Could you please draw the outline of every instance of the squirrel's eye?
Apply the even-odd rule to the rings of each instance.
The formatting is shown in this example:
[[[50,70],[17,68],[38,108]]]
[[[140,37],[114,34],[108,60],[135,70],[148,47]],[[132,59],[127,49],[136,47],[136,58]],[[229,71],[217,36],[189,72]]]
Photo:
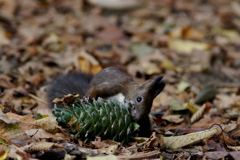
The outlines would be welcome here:
[[[142,97],[138,97],[136,98],[137,102],[141,102],[142,101]]]

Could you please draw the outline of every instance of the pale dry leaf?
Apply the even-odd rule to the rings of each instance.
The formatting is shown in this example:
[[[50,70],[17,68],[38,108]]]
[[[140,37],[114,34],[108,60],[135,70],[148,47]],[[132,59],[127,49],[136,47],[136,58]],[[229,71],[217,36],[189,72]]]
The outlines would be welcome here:
[[[162,93],[155,98],[153,102],[153,107],[158,107],[159,109],[159,106],[167,104],[172,98],[172,96],[164,92],[165,93]]]
[[[64,160],[75,160],[76,158],[76,156],[68,154],[65,154]]]
[[[240,146],[231,146],[227,145],[227,149],[228,148],[235,151],[240,151]]]
[[[180,123],[184,121],[184,118],[181,118],[182,115],[166,115],[168,116],[164,116],[161,118],[170,122],[176,123]]]
[[[169,71],[175,71],[177,67],[175,65],[172,61],[168,60],[163,60],[161,63],[161,67]]]
[[[144,73],[144,69],[141,65],[137,64],[131,64],[127,66],[127,72],[131,75],[129,76],[136,77],[137,74],[143,75]]]
[[[206,106],[206,104],[205,104],[199,109],[198,110],[198,111],[193,114],[190,120],[191,124],[192,123],[199,119],[203,114],[205,110]]]
[[[9,112],[10,113],[6,113],[7,118],[10,119],[15,119],[19,122],[32,124],[34,122],[34,118],[32,118],[32,117],[27,115],[23,116],[13,113]]]
[[[109,147],[105,148],[97,149],[98,153],[103,154],[109,154],[107,155],[111,154],[109,155],[116,153],[117,148],[118,150],[119,145],[110,145]]]
[[[113,155],[109,155],[105,156],[97,156],[93,157],[87,156],[87,160],[118,160],[117,156]]]
[[[50,108],[49,110],[49,106],[47,109],[37,109],[35,112],[36,115],[39,114],[46,117],[48,116],[49,117],[56,117],[52,114],[52,110]]]
[[[5,30],[1,27],[0,28],[0,46],[5,45],[9,45],[10,43],[10,39],[5,35],[7,35]]]
[[[216,103],[218,108],[223,108],[221,109],[226,108],[228,108],[233,105],[240,104],[240,96],[238,95],[233,95],[235,94],[230,95],[222,94],[217,94],[216,97],[217,101],[216,99]]]
[[[169,102],[168,106],[170,110],[177,111],[185,110],[188,109],[184,106],[183,105],[181,102],[175,99],[171,99]]]
[[[194,133],[191,133],[186,135],[180,136],[164,137],[164,144],[167,148],[174,149],[178,149],[178,148],[193,144],[197,143],[206,138],[209,138],[213,136],[214,135],[220,134],[222,130],[221,130],[220,126],[217,126],[207,130]]]
[[[89,0],[87,1],[95,5],[103,8],[116,9],[125,9],[137,7],[141,5],[142,4],[142,0]]]
[[[15,119],[10,119],[5,115],[7,114],[4,114],[0,109],[0,120],[1,120],[6,123],[9,124],[13,123],[13,124],[17,122],[17,120]]]
[[[209,45],[206,43],[202,42],[198,42],[186,40],[176,39],[170,39],[168,43],[170,49],[175,50],[175,51],[187,54],[189,54],[194,50],[198,50],[202,51],[203,50],[207,50],[209,49]]]
[[[35,142],[37,143],[32,143],[23,147],[19,148],[25,151],[44,151],[54,148],[64,149],[63,146],[60,145],[55,143],[49,142]]]
[[[154,157],[157,157],[161,152],[158,150],[153,150],[155,151],[147,152],[138,152],[134,154],[121,156],[117,156],[118,160],[133,159],[146,159]]]
[[[57,140],[61,139],[60,140],[64,139],[68,140],[69,138],[68,136],[62,133],[58,133],[54,134],[46,131],[44,129],[38,128],[40,129],[34,129],[28,130],[25,132],[27,135],[33,137],[31,138],[36,140],[45,139],[51,139],[49,138]]]
[[[232,8],[234,13],[239,16],[240,16],[240,3],[236,1],[232,1],[231,4],[231,8]]]
[[[58,125],[57,120],[56,122],[56,118],[52,117],[47,117],[45,118],[40,119],[38,120],[34,120],[36,121],[32,124],[36,125],[41,128],[49,132],[54,133],[59,132],[60,128]]]
[[[156,64],[149,62],[144,62],[142,63],[141,64],[142,68],[143,66],[144,71],[147,75],[160,74],[161,70],[160,69]]]
[[[22,156],[26,155],[25,156],[28,154],[25,152],[20,148],[12,144],[10,147],[10,152],[9,150],[8,158],[11,158],[17,160],[22,159]]]
[[[18,1],[14,0],[7,1],[5,0],[0,0],[0,5],[1,3],[0,8],[0,15],[2,16],[10,19],[14,17],[14,14],[17,7],[18,3],[15,3]]]

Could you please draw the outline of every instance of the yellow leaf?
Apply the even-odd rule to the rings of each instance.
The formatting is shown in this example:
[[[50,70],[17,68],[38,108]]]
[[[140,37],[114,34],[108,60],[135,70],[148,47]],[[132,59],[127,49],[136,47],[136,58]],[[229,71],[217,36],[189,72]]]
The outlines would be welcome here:
[[[234,41],[235,40],[240,39],[238,32],[234,30],[223,30],[225,29],[221,30],[221,35],[223,35],[224,36],[230,40]]]
[[[194,104],[189,102],[190,103],[185,103],[183,106],[187,108],[193,113],[197,112],[198,111],[198,107]]]
[[[185,54],[189,54],[194,50],[207,50],[209,49],[209,45],[207,43],[191,41],[187,40],[176,39],[173,39],[169,40],[168,44],[170,49],[180,52],[187,53]]]
[[[169,60],[166,60],[162,61],[161,65],[164,69],[174,71],[176,70],[176,66]]]

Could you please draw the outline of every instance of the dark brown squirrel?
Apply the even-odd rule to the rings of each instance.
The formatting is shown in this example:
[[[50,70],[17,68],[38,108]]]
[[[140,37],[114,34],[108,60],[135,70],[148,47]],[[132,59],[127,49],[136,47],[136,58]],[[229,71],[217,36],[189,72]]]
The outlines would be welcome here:
[[[91,98],[96,98],[100,97],[104,99],[113,99],[118,101],[121,103],[130,103],[129,108],[132,117],[140,126],[138,136],[143,136],[147,137],[151,135],[151,126],[150,121],[148,115],[151,109],[153,100],[164,88],[166,84],[162,80],[163,76],[160,76],[152,80],[148,80],[142,83],[136,82],[130,77],[125,75],[115,68],[110,67],[102,70],[95,75],[80,73],[76,72],[70,73],[66,75],[61,75],[55,78],[50,84],[48,90],[48,96],[50,105],[54,98],[61,98],[65,95],[70,94],[79,94],[81,99],[84,96]]]

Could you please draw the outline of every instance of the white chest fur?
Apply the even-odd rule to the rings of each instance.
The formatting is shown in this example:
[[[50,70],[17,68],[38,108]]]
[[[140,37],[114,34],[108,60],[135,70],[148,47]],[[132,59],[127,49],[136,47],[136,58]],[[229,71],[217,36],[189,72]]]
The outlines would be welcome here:
[[[123,104],[125,103],[125,96],[121,93],[119,93],[115,95],[108,98],[108,99],[115,100]]]

